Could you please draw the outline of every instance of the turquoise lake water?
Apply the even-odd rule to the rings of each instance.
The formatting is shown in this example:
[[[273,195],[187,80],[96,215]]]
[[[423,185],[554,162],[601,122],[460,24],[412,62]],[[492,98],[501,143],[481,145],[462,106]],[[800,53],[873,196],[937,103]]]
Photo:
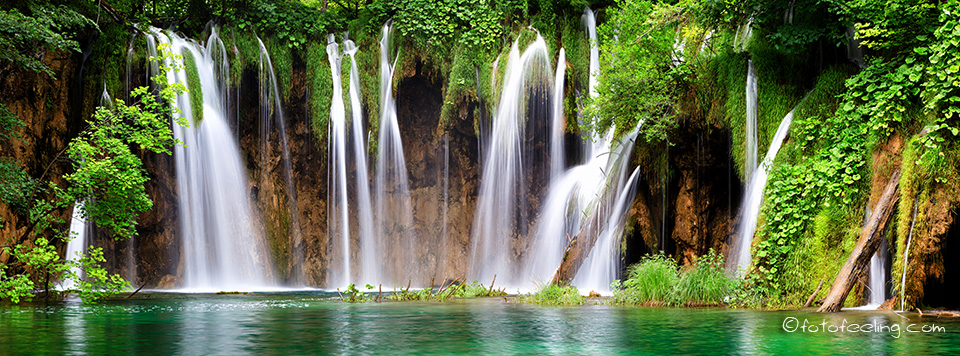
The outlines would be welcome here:
[[[76,301],[20,306],[0,305],[0,354],[179,354],[190,355],[359,354],[730,354],[960,354],[960,320],[919,317],[916,313],[900,315],[890,312],[851,311],[828,315],[797,311],[623,307],[590,304],[572,307],[553,307],[519,304],[496,298],[434,302],[395,302],[351,304],[338,301],[334,294],[315,292],[295,292],[251,295],[175,294],[145,294],[134,299],[106,301],[96,305],[83,305]],[[848,328],[857,324],[856,333]],[[866,330],[879,327],[881,332]],[[807,329],[800,329],[806,319]]]

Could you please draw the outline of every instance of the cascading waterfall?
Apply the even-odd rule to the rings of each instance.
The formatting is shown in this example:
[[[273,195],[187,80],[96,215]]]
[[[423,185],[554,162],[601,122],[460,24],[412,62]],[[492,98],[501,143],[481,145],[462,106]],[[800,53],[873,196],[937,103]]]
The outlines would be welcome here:
[[[341,74],[341,56],[338,45],[331,33],[328,39],[327,52],[331,70],[333,86],[329,128],[329,153],[328,212],[328,233],[330,244],[330,252],[332,256],[329,260],[327,286],[331,288],[336,287],[344,287],[349,284],[352,277],[351,270],[352,265],[350,249],[349,206],[347,183],[347,141],[345,110],[342,92]]]
[[[613,192],[610,197],[616,197],[614,204],[609,207],[609,212],[606,216],[606,222],[599,234],[597,240],[571,284],[585,291],[595,291],[603,295],[611,295],[611,283],[618,278],[620,254],[620,247],[619,243],[624,229],[624,220],[627,208],[631,205],[636,194],[636,183],[640,171],[639,167],[635,168],[630,176],[626,179],[626,171],[630,165],[624,163],[619,166],[624,170],[619,173],[618,186],[620,192]],[[623,160],[628,160],[630,150],[622,151]],[[631,140],[623,146],[632,150],[633,141]]]
[[[367,159],[366,131],[364,130],[360,90],[360,79],[359,72],[355,58],[358,49],[354,41],[344,40],[344,53],[350,56],[351,64],[349,93],[351,106],[351,127],[353,146],[353,161],[356,168],[356,180],[355,197],[357,212],[361,265],[361,281],[368,282],[380,282],[382,266],[379,259],[381,252],[377,239],[374,232]]]
[[[788,133],[793,117],[793,111],[790,111],[782,120],[772,140],[765,158],[753,174],[750,179],[741,208],[741,218],[727,260],[727,271],[733,275],[742,276],[750,266],[751,262],[750,249],[756,228],[757,221],[770,168],[782,144]]]
[[[520,55],[517,41],[512,45],[500,95],[485,153],[473,231],[472,253],[468,274],[471,280],[491,281],[496,274],[501,285],[509,286],[516,283],[527,283],[512,266],[517,265],[515,242],[523,235],[528,223],[525,204],[527,200],[525,178],[528,173],[524,169],[524,160],[544,159],[539,157],[525,157],[526,126],[537,119],[532,111],[543,102],[534,102],[539,98],[535,95],[540,92],[543,99],[547,99],[551,82],[549,59],[546,43],[538,33],[536,40]]]
[[[190,90],[200,90],[203,98],[203,120],[195,120],[196,114],[192,112],[191,97],[185,93],[177,97],[174,103],[179,110],[174,121],[174,136],[185,144],[174,147],[178,193],[183,265],[183,287],[189,290],[248,290],[275,285],[262,232],[256,224],[248,199],[246,172],[241,161],[237,144],[225,120],[225,104],[220,94],[223,85],[217,81],[217,70],[229,65],[224,62],[215,64],[211,49],[223,44],[213,34],[205,47],[171,33],[164,33],[154,30],[158,42],[169,45],[173,54],[190,53],[194,58],[201,88],[190,88],[186,68],[171,66],[171,59],[167,59],[167,79],[170,84],[180,82]],[[190,127],[181,126],[175,122],[178,117],[185,120]]]
[[[639,122],[635,129],[619,140],[613,140],[614,127],[602,134],[595,132],[589,133],[592,144],[587,146],[585,162],[568,170],[552,182],[546,201],[541,211],[539,225],[529,258],[525,261],[524,274],[530,281],[541,283],[549,281],[562,261],[565,249],[573,237],[585,233],[598,237],[571,284],[584,289],[609,294],[611,282],[617,278],[619,263],[619,250],[617,242],[622,235],[625,213],[635,195],[635,184],[639,171],[637,167],[628,177],[630,158],[637,133],[643,122]],[[599,58],[597,44],[594,13],[588,7],[584,16],[591,45],[589,95],[597,96],[596,78],[599,74]],[[562,140],[562,132],[555,127],[553,140]],[[558,88],[555,100],[563,100]],[[558,63],[558,80],[563,79],[560,75],[562,68]]]
[[[755,69],[752,60],[748,60],[748,70],[746,82],[746,110],[744,152],[745,152],[744,169],[744,175],[747,179],[751,178],[757,167],[758,144],[757,129],[757,79]]]
[[[392,24],[388,22],[382,29],[380,65],[380,118],[377,163],[374,192],[376,233],[384,254],[382,258],[387,269],[394,273],[390,276],[385,276],[384,282],[400,282],[407,279],[419,281],[422,272],[417,269],[421,266],[408,263],[415,259],[415,241],[412,231],[413,220],[407,171],[399,127],[395,100],[393,96],[393,80],[397,57],[390,61]]]
[[[286,124],[282,109],[281,96],[269,54],[261,39],[257,36],[260,52],[259,56],[260,110],[260,150],[261,182],[266,185],[265,167],[270,167],[270,148],[269,141],[273,121],[278,124],[281,144],[284,182],[289,207],[290,225],[290,234],[289,239],[291,252],[290,281],[294,284],[301,284],[303,280],[303,264],[304,260],[303,245],[303,239],[299,219],[299,214],[296,195],[296,189],[293,181],[286,129]],[[220,59],[221,65],[218,72],[219,83],[226,83],[229,75],[229,69],[224,46],[217,36],[217,32],[213,31],[209,43],[213,43],[211,53],[215,59]],[[229,91],[226,85],[221,85],[219,89],[226,106]]]

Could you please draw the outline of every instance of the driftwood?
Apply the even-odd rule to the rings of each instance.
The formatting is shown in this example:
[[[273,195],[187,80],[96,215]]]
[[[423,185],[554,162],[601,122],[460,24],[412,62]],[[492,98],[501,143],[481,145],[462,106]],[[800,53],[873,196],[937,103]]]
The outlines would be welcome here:
[[[803,307],[805,308],[810,307],[814,300],[816,296],[822,288],[824,281],[822,278],[815,290],[810,296],[805,303]]]
[[[891,176],[872,215],[863,228],[854,249],[841,269],[829,290],[822,305],[816,312],[839,312],[851,289],[862,276],[867,267],[872,256],[879,247],[885,229],[893,215],[898,198],[899,182],[901,173],[898,168]]]
[[[552,280],[553,284],[564,286],[570,283],[588,256],[598,237],[596,233],[590,233],[595,230],[589,226],[581,230],[582,232],[573,238],[568,244],[563,257],[561,264]],[[591,224],[598,224],[595,218],[588,223]]]

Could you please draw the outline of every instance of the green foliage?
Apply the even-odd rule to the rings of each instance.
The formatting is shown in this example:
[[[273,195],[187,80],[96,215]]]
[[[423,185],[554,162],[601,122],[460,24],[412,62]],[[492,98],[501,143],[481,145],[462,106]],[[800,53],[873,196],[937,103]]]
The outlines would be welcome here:
[[[897,56],[909,52],[903,50],[922,46],[930,40],[932,31],[937,25],[939,1],[919,0],[889,0],[885,1],[867,0],[857,0],[842,3],[837,9],[843,16],[857,20],[858,37],[862,40],[861,45],[881,53],[885,56]],[[949,5],[952,1],[947,1],[945,5]]]
[[[682,9],[670,5],[648,1],[621,1],[616,2],[621,11],[614,11],[598,29],[602,65],[605,69],[599,75],[598,91],[599,96],[592,100],[593,106],[589,106],[585,116],[588,129],[601,132],[607,128],[614,126],[618,135],[633,129],[639,121],[644,121],[641,134],[646,142],[661,142],[667,140],[667,134],[675,125],[675,104],[678,97],[677,88],[685,74],[686,66],[682,63],[676,64],[669,60],[673,54],[676,26],[681,17]]]
[[[452,298],[470,298],[481,297],[502,296],[507,294],[502,290],[497,290],[486,287],[477,281],[475,281],[469,284],[453,282],[446,285],[442,285],[439,289],[427,288],[412,291],[405,289],[391,293],[387,298],[396,301],[438,301],[442,302]]]
[[[105,260],[101,249],[92,249],[75,261],[64,261],[43,234],[48,233],[53,226],[64,222],[55,212],[73,204],[74,201],[85,201],[82,214],[89,219],[95,219],[100,227],[108,229],[121,239],[135,234],[135,219],[138,213],[147,210],[152,204],[142,185],[146,182],[146,174],[139,159],[130,147],[160,153],[169,153],[169,147],[177,143],[169,126],[169,118],[175,109],[166,104],[184,91],[182,84],[166,85],[156,93],[149,93],[146,87],[136,88],[131,95],[136,101],[130,106],[117,99],[114,110],[100,107],[87,123],[88,127],[70,142],[65,153],[74,161],[75,173],[63,175],[68,187],[62,188],[50,182],[43,182],[28,176],[14,164],[4,161],[0,169],[4,202],[14,201],[21,214],[26,214],[29,222],[25,235],[32,233],[37,236],[31,243],[15,243],[24,240],[27,236],[16,237],[12,240],[6,239],[2,252],[10,256],[10,263],[0,268],[0,297],[16,302],[23,298],[31,298],[38,281],[42,281],[38,288],[49,292],[51,288],[51,277],[75,281],[83,302],[93,302],[115,294],[130,286],[117,275],[110,275],[100,266]],[[71,266],[77,266],[87,275],[84,279],[69,270]],[[171,55],[166,47],[161,46],[159,62]],[[34,196],[35,187],[45,186],[45,190]],[[156,82],[166,82],[162,76],[152,78]]]
[[[125,290],[130,290],[130,283],[117,274],[109,274],[102,264],[106,262],[101,248],[90,247],[85,254],[79,255],[79,261],[69,263],[74,264],[78,264],[84,274],[84,278],[71,274],[74,272],[68,272],[68,278],[73,279],[80,299],[85,303],[94,303],[105,298],[114,296]]]
[[[40,237],[33,242],[33,246],[18,244],[12,247],[3,247],[2,252],[16,257],[21,268],[32,270],[34,274],[40,277],[43,285],[41,287],[45,290],[51,289],[51,276],[57,276],[70,268],[70,264],[61,261],[55,247],[49,243],[47,239]],[[35,286],[34,282],[23,276],[14,276],[10,281],[9,290],[0,293],[4,293],[13,301],[24,297],[28,298],[33,297],[32,290]]]
[[[72,39],[78,32],[87,28],[98,28],[92,21],[65,5],[44,5],[32,4],[29,9],[29,15],[22,13],[16,8],[5,10],[0,9],[0,61],[8,61],[32,71],[45,73],[53,77],[54,73],[35,55],[37,51],[42,49],[58,51],[78,51],[78,43]]]
[[[547,305],[580,305],[585,302],[585,298],[581,295],[576,287],[572,286],[566,286],[562,287],[551,283],[541,286],[535,293],[520,296],[518,301],[524,303]]]
[[[267,37],[264,43],[269,53],[277,83],[283,99],[289,99],[291,88],[292,90],[292,78],[293,52],[290,47],[279,45],[274,37]],[[265,66],[267,61],[263,59]]]
[[[0,201],[22,214],[27,213],[31,202],[37,189],[38,181],[33,178],[14,161],[6,158],[0,158]]]
[[[32,292],[34,288],[34,283],[30,279],[28,274],[15,274],[8,276],[6,274],[6,270],[9,269],[6,265],[0,264],[0,300],[7,299],[14,303],[19,303],[21,298],[32,298],[33,296]]]
[[[629,267],[627,279],[623,281],[615,281],[612,285],[615,291],[610,303],[636,305],[644,304],[661,305],[678,305],[695,306],[723,304],[726,298],[734,294],[734,282],[725,275],[723,257],[711,249],[706,255],[702,256],[689,268],[681,270],[673,259],[663,254],[647,255],[638,263]]]
[[[783,147],[772,169],[765,191],[766,199],[761,209],[761,222],[758,226],[754,257],[758,275],[751,282],[755,286],[760,285],[769,298],[768,303],[802,304],[803,294],[810,292],[821,279],[829,278],[839,267],[838,263],[852,247],[849,242],[855,240],[862,216],[868,185],[867,161],[870,151],[867,146],[870,118],[850,114],[841,103],[850,99],[849,88],[854,80],[844,80],[849,76],[844,70],[829,69],[820,76],[814,89],[795,111],[792,128],[794,140]]]
[[[821,0],[799,0],[787,2],[774,0],[749,0],[743,1],[722,0],[718,1],[681,1],[682,5],[688,6],[696,15],[699,21],[708,26],[724,29],[732,29],[750,23],[759,33],[763,40],[767,41],[778,51],[791,54],[800,54],[806,52],[816,43],[823,42],[830,44],[838,43],[843,40],[843,30],[848,24],[850,15],[844,11],[850,7],[847,1]]]
[[[4,105],[0,104],[0,140],[17,139],[21,138],[20,130],[26,127],[22,120],[21,120]]]
[[[346,16],[339,11],[324,11],[306,6],[299,2],[281,2],[262,0],[245,1],[245,6],[229,7],[225,9],[224,17],[240,31],[254,31],[259,30],[260,33],[271,34],[283,45],[289,49],[301,49],[337,28],[345,28],[343,20]]]
[[[454,44],[465,47],[467,51],[475,50],[488,51],[497,48],[502,31],[499,20],[502,16],[498,10],[502,9],[505,3],[499,1],[495,9],[487,0],[474,1],[466,0],[444,0],[440,1],[424,0],[395,0],[388,3],[393,8],[395,24],[401,38],[410,38],[416,46],[434,54],[434,58],[445,58]]]
[[[662,253],[644,256],[640,262],[629,267],[625,281],[615,281],[613,285],[614,291],[611,302],[617,304],[640,304],[650,302],[657,302],[667,304],[672,302],[672,292],[674,287],[679,279],[676,261]]]
[[[355,284],[350,283],[347,288],[341,295],[341,299],[348,302],[353,303],[361,303],[366,302],[372,300],[367,294],[357,288]],[[366,289],[373,289],[373,286],[368,284]]]
[[[100,227],[110,230],[119,238],[128,238],[136,233],[136,215],[152,207],[152,202],[145,190],[144,184],[148,179],[138,155],[132,151],[131,146],[157,153],[170,153],[169,148],[178,142],[173,136],[168,120],[176,109],[166,104],[184,91],[183,84],[178,83],[164,87],[159,92],[159,99],[145,87],[136,88],[130,95],[138,101],[129,106],[116,99],[115,109],[98,108],[93,117],[87,121],[88,129],[72,140],[66,153],[74,162],[75,172],[64,177],[70,185],[67,191],[68,201],[74,200],[87,201],[84,205],[84,216],[94,216]],[[161,57],[170,56],[168,48],[162,45],[157,49],[163,53]],[[160,82],[164,79],[159,75],[152,80]],[[190,125],[181,119],[179,124],[185,126]]]
[[[187,92],[190,99],[192,115],[194,122],[191,124],[199,125],[203,119],[203,97],[201,84],[195,58],[189,49],[184,49],[182,52],[183,63],[187,79]]]
[[[732,282],[725,274],[723,256],[711,250],[705,255],[700,257],[691,269],[683,271],[673,290],[675,301],[687,305],[700,305],[721,304],[727,296],[731,295],[732,287]]]

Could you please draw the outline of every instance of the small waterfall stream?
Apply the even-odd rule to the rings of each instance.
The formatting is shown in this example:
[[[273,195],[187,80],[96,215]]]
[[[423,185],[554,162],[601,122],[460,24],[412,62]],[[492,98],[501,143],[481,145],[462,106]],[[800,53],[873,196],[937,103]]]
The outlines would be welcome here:
[[[355,198],[357,210],[361,264],[360,269],[361,274],[360,281],[365,283],[372,282],[380,282],[382,267],[379,260],[381,253],[380,245],[374,232],[372,207],[369,182],[367,145],[366,140],[367,133],[363,126],[363,115],[360,93],[360,77],[355,56],[358,50],[354,41],[344,40],[344,53],[350,56],[351,62],[349,95],[351,106],[351,129],[353,145],[353,161],[356,168],[356,179]]]
[[[746,109],[744,149],[745,158],[744,163],[744,177],[751,179],[757,167],[758,144],[757,125],[757,79],[755,69],[752,60],[748,60],[748,70],[746,84]]]
[[[752,262],[750,249],[756,229],[756,225],[770,168],[782,144],[788,133],[793,117],[793,111],[790,111],[782,120],[774,136],[764,160],[752,175],[749,182],[741,208],[741,219],[736,230],[736,234],[727,259],[727,271],[733,275],[742,276],[750,266]]]
[[[296,193],[296,187],[293,181],[290,156],[286,128],[286,122],[283,112],[280,92],[278,88],[277,81],[269,54],[262,41],[258,36],[259,52],[260,116],[260,153],[261,181],[264,185],[268,177],[264,172],[270,165],[270,136],[273,121],[279,125],[278,133],[280,137],[283,175],[288,202],[290,221],[289,238],[291,253],[291,261],[290,282],[295,285],[303,283],[303,264],[304,260],[303,243]],[[228,62],[225,55],[226,51],[214,29],[208,42],[214,44],[211,51],[215,58],[219,58],[221,65],[217,73],[220,92],[226,106],[229,92],[226,82],[229,76]]]
[[[329,136],[329,150],[328,215],[329,252],[333,255],[329,259],[327,286],[331,288],[336,287],[344,287],[349,284],[352,277],[351,270],[352,265],[350,249],[349,206],[347,183],[347,140],[345,110],[342,92],[341,74],[341,56],[338,45],[331,33],[328,40],[327,51],[333,82],[333,93],[328,132]]]
[[[383,253],[380,258],[386,272],[390,271],[391,275],[384,276],[384,283],[401,283],[407,280],[421,280],[422,273],[420,264],[411,264],[415,257],[415,236],[413,236],[413,221],[407,168],[398,120],[396,104],[393,94],[393,79],[398,55],[391,61],[391,49],[393,26],[389,22],[383,27],[380,45],[380,116],[378,148],[374,190],[374,214],[377,238]]]

